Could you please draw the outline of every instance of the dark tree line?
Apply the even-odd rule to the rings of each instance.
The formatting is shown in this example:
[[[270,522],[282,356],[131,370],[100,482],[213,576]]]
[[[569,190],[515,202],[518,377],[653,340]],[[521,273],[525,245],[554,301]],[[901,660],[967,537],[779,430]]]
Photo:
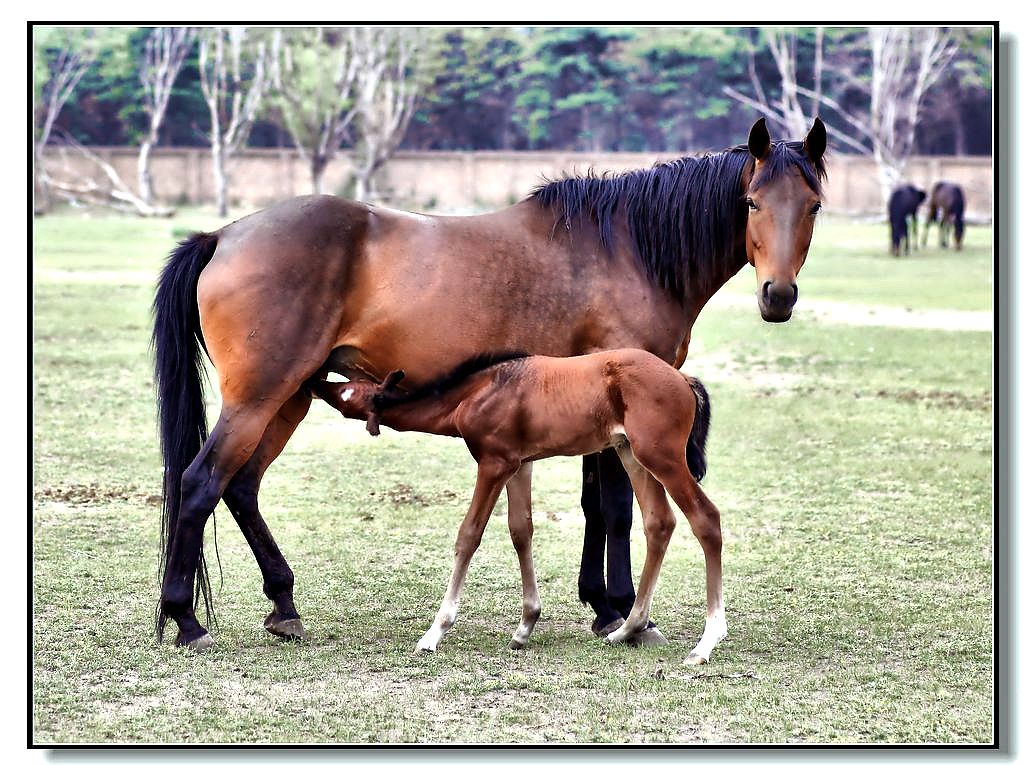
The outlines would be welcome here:
[[[715,148],[742,141],[755,109],[725,94],[728,88],[753,100],[777,103],[783,98],[784,81],[767,35],[758,29],[705,27],[630,28],[623,27],[431,28],[417,76],[420,84],[415,110],[399,148],[406,149],[544,149],[683,152]],[[955,51],[922,101],[914,151],[929,154],[986,154],[991,152],[991,29],[956,30]],[[134,63],[143,57],[146,29],[127,30],[124,43],[99,52],[97,64],[84,75],[55,123],[84,146],[139,144],[148,126]],[[820,34],[824,53],[818,86],[840,109],[853,113],[864,108],[870,73],[864,30],[830,28]],[[160,146],[207,146],[211,120],[200,86],[198,51],[193,48],[176,79],[160,134]],[[795,29],[791,54],[794,77],[808,89],[814,87],[815,29]],[[249,146],[291,146],[292,139],[270,101],[249,133]],[[844,128],[839,112],[822,103],[818,107],[826,122]]]

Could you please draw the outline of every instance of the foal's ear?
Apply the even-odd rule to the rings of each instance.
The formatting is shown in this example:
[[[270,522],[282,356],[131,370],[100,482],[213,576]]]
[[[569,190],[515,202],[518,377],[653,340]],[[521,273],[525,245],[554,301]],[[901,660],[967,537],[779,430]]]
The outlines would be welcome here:
[[[394,387],[405,378],[405,374],[403,370],[396,370],[389,373],[382,384],[382,390],[388,390]]]
[[[763,116],[753,124],[748,137],[748,149],[755,159],[760,160],[764,159],[767,155],[770,149],[770,135],[766,126],[766,121]]]
[[[827,141],[827,135],[824,123],[816,116],[813,123],[804,141],[804,149],[806,154],[814,163],[818,163],[822,158],[826,149]]]

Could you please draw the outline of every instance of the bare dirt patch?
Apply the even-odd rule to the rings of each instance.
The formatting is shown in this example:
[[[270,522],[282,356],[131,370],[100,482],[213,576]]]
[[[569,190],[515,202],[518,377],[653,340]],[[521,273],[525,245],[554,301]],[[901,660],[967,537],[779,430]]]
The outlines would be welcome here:
[[[910,403],[922,403],[926,406],[939,408],[964,410],[985,411],[992,408],[992,398],[991,391],[985,391],[977,395],[967,395],[957,391],[929,391],[880,389],[874,395],[880,398],[887,398]]]
[[[83,506],[105,504],[115,500],[157,506],[161,505],[161,495],[136,487],[101,486],[94,484],[73,484],[65,486],[37,486],[34,490],[34,499],[38,502],[49,502],[72,506]]]

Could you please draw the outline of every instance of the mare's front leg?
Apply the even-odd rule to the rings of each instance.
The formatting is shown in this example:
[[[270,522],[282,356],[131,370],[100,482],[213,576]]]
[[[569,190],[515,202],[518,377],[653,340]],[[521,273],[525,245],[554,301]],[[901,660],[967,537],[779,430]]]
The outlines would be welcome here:
[[[591,454],[583,456],[583,482],[581,502],[585,520],[584,538],[578,585],[579,600],[583,603],[589,604],[596,614],[591,626],[594,633],[603,637],[620,625],[622,617],[609,603],[604,574],[604,566],[607,532],[602,512],[601,477],[599,454]]]
[[[525,463],[507,484],[508,510],[508,523],[510,535],[519,561],[522,583],[523,600],[521,621],[514,633],[509,644],[509,649],[520,649],[524,648],[539,618],[541,611],[541,605],[532,554],[532,539],[533,533],[531,488],[532,474],[532,463]]]
[[[462,589],[471,559],[479,545],[482,535],[501,490],[521,465],[500,458],[484,457],[479,461],[477,479],[471,505],[460,527],[456,540],[454,565],[442,603],[431,626],[417,643],[416,652],[435,651],[440,640],[455,623]]]

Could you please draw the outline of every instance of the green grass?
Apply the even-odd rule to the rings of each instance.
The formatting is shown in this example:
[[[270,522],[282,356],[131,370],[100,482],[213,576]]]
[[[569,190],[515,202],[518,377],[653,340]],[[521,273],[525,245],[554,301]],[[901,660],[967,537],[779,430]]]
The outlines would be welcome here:
[[[217,540],[224,574],[214,648],[199,657],[153,642],[160,476],[148,342],[152,275],[183,229],[217,227],[214,219],[190,214],[175,222],[53,216],[36,221],[34,268],[34,512],[33,729],[35,742],[643,741],[834,742],[991,742],[992,733],[992,362],[990,334],[836,325],[797,316],[786,325],[766,325],[752,308],[709,308],[697,323],[687,370],[704,378],[714,400],[706,491],[722,509],[729,636],[703,670],[681,664],[702,628],[703,572],[699,549],[683,523],[673,540],[655,599],[654,616],[672,644],[657,650],[611,649],[588,634],[590,614],[574,597],[582,534],[578,459],[551,459],[535,468],[535,554],[545,612],[526,652],[505,650],[519,611],[519,574],[500,505],[470,571],[458,623],[435,656],[413,656],[412,649],[437,607],[449,572],[452,542],[471,490],[475,466],[456,440],[387,431],[377,440],[318,403],[265,480],[261,501],[265,516],[297,576],[296,599],[311,637],[301,645],[279,644],[261,629],[267,605],[255,563],[228,512],[217,510]],[[823,221],[801,280],[802,297],[927,308],[991,309],[991,230],[969,227],[964,253],[929,251],[898,261],[886,255],[884,227]],[[727,288],[751,293],[754,279],[747,268]],[[642,535],[634,529],[634,561],[643,559]]]

